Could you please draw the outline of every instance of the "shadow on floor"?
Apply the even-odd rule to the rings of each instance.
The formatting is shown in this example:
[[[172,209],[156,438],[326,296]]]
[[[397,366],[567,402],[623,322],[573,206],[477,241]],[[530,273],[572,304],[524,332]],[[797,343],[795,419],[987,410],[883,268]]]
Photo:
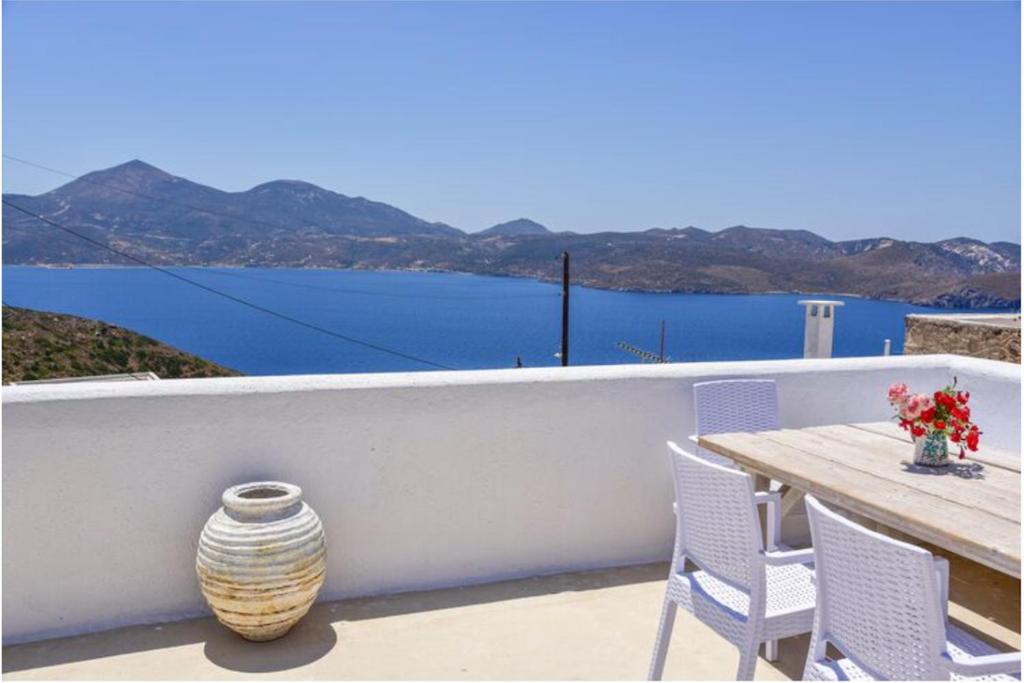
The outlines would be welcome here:
[[[285,636],[275,641],[260,643],[246,641],[210,618],[193,619],[156,625],[134,626],[67,638],[54,639],[4,647],[2,672],[6,673],[202,643],[205,657],[222,668],[243,673],[263,673],[289,670],[316,661],[330,652],[337,644],[336,622],[372,619],[568,592],[586,591],[644,582],[666,580],[668,563],[651,564],[502,581],[496,583],[412,592],[318,604]]]
[[[354,621],[498,602],[554,594],[594,590],[632,584],[667,580],[669,566],[667,562],[606,569],[548,575],[440,589],[388,594],[374,597],[360,598],[324,604],[334,612],[339,620]]]
[[[328,610],[314,609],[295,627],[283,637],[274,641],[258,643],[246,641],[223,627],[205,641],[204,655],[213,663],[225,669],[245,673],[266,673],[290,670],[319,660],[330,652],[337,644],[337,635]]]
[[[195,653],[174,655],[177,662],[211,663],[223,671],[254,674],[288,671],[317,661],[331,654],[341,655],[344,644],[344,623],[510,601],[537,596],[578,593],[615,587],[658,582],[643,594],[653,597],[651,603],[620,602],[618,609],[651,614],[643,626],[651,632],[640,634],[629,626],[629,636],[650,637],[652,648],[661,593],[669,566],[665,563],[555,575],[454,588],[389,595],[318,604],[286,637],[267,643],[249,643],[208,617],[153,626],[138,626],[68,638],[3,647],[3,673],[8,673],[115,657],[154,650],[193,646]],[[953,602],[970,605],[978,623],[999,624],[1011,632],[1006,638],[1007,649],[1019,649],[1020,615],[1020,581],[959,558],[951,558],[951,597]],[[780,642],[780,661],[770,664],[761,659],[757,669],[770,666],[792,679],[800,679],[809,642],[807,635]],[[644,668],[647,644],[645,640],[638,663]],[[473,637],[488,641],[487,633],[476,633]],[[178,676],[189,679],[189,670],[183,669]],[[73,667],[64,677],[75,678]],[[676,639],[688,637],[681,630]]]

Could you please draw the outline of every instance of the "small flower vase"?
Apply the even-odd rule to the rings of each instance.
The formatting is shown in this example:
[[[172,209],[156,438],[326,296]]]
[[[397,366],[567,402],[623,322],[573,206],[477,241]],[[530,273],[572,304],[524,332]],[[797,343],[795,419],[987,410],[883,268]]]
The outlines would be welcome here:
[[[914,442],[915,449],[914,456],[914,464],[923,466],[938,467],[949,465],[948,450],[948,442],[944,432],[928,432],[925,436],[916,438]]]

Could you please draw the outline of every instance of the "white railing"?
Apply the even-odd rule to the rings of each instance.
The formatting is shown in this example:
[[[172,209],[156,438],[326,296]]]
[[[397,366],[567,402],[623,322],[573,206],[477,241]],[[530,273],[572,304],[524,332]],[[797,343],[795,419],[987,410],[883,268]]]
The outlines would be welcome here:
[[[722,377],[771,377],[778,380],[784,426],[887,419],[885,388],[897,379],[917,388],[937,387],[955,375],[972,390],[972,406],[990,445],[1019,450],[1020,370],[1016,365],[949,356],[913,357],[613,366],[444,373],[167,380],[152,383],[43,385],[6,388],[3,394],[3,624],[6,643],[205,614],[194,574],[195,543],[207,516],[217,508],[222,489],[246,480],[277,479],[297,483],[323,519],[328,541],[328,575],[322,600],[667,559],[672,540],[671,488],[664,440],[685,441],[692,430],[691,384]]]

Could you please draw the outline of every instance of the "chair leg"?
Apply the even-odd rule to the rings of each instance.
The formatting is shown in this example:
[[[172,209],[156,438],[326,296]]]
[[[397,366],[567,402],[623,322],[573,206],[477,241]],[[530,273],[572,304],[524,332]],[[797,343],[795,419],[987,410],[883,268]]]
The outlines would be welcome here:
[[[662,611],[657,638],[650,666],[648,677],[650,681],[660,680],[662,676],[667,652],[670,641],[676,615],[677,605],[666,595]]]
[[[747,643],[747,646],[740,650],[740,658],[736,676],[736,681],[747,680],[753,680],[754,675],[758,658],[759,643],[755,641]]]
[[[770,662],[775,662],[779,660],[778,647],[778,640],[771,640],[769,641],[765,641],[765,659]]]

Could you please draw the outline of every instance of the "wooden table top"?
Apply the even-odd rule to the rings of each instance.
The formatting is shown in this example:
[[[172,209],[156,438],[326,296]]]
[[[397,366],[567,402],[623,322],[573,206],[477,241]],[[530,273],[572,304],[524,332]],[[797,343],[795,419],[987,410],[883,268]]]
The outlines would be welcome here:
[[[952,465],[941,468],[913,466],[913,446],[908,435],[891,422],[823,426],[750,433],[732,433],[702,436],[698,442],[701,447],[732,459],[743,468],[767,476],[834,505],[1018,578],[1021,578],[1020,456],[982,447],[977,454],[968,453],[966,460],[956,460],[957,451],[951,451]]]

